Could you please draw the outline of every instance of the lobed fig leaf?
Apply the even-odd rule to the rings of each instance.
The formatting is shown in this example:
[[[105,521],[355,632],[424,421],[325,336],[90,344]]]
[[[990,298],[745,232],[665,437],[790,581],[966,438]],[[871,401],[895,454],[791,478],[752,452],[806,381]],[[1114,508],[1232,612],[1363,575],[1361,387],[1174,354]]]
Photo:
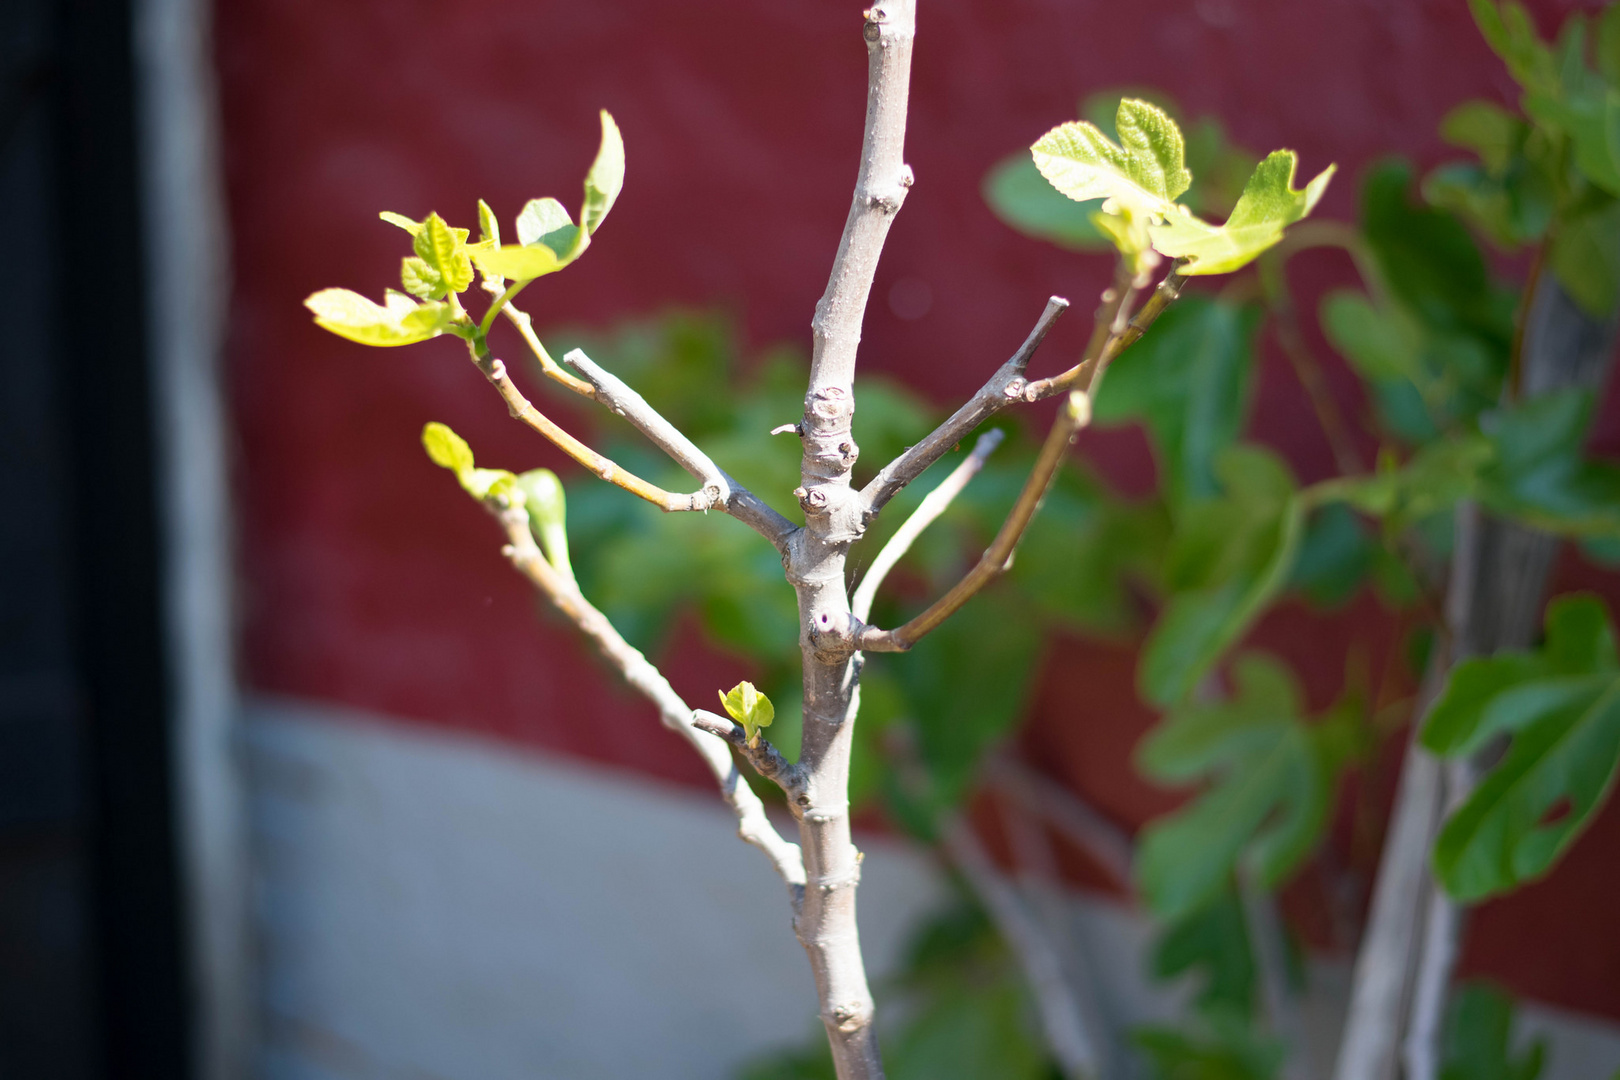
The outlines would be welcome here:
[[[387,289],[383,306],[349,290],[331,287],[313,294],[305,300],[305,306],[314,314],[317,325],[351,341],[370,346],[389,347],[406,345],[436,337],[448,327],[453,317],[448,305],[434,301],[419,304],[399,292]]]
[[[1421,731],[1423,744],[1447,756],[1467,756],[1505,736],[1512,737],[1506,751],[1441,829],[1434,852],[1435,873],[1453,897],[1470,902],[1508,891],[1546,875],[1587,826],[1612,790],[1620,760],[1620,669],[1612,621],[1602,602],[1589,595],[1555,599],[1546,610],[1546,641],[1540,649],[1471,659],[1458,665]]]
[[[1285,228],[1308,215],[1320,199],[1336,168],[1331,165],[1300,190],[1293,187],[1298,158],[1293,151],[1274,151],[1257,166],[1226,223],[1218,228],[1202,221],[1184,209],[1176,208],[1163,225],[1149,227],[1155,249],[1164,255],[1188,261],[1182,272],[1190,276],[1228,273],[1242,268],[1281,239]]]
[[[1075,201],[1106,199],[1105,211],[1125,210],[1157,220],[1172,212],[1175,199],[1189,188],[1191,175],[1184,165],[1185,145],[1180,129],[1167,113],[1148,102],[1127,98],[1120,101],[1116,116],[1117,144],[1089,121],[1071,121],[1049,131],[1030,148],[1037,168],[1057,190]]]

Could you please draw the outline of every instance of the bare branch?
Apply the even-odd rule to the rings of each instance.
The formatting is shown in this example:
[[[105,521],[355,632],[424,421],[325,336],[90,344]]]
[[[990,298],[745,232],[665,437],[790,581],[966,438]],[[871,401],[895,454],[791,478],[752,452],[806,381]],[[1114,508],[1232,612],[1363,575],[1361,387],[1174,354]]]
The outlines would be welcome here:
[[[599,366],[580,349],[573,349],[563,359],[583,375],[592,389],[593,398],[627,420],[670,456],[679,465],[702,483],[704,491],[720,491],[717,508],[747,524],[780,548],[788,534],[797,527],[722,470],[686,436],[647,403],[643,397],[617,377]]]
[[[1072,1040],[1062,1067],[1073,1073],[1087,1078],[1113,1076],[1115,1051],[1100,1001],[1093,972],[1074,932],[1071,901],[1062,888],[1054,848],[1045,826],[1020,799],[1002,800],[1000,806],[1012,852],[1016,878],[1056,948],[1058,966],[1066,975],[1078,1027],[1084,1036],[1084,1043]],[[1089,1055],[1080,1052],[1089,1046]]]
[[[796,809],[808,878],[795,931],[809,959],[838,1080],[881,1080],[884,1074],[874,1022],[875,1008],[862,959],[855,908],[861,860],[851,836],[847,796],[850,759],[858,700],[858,668],[852,647],[824,654],[808,629],[850,620],[844,566],[848,547],[860,536],[865,523],[849,478],[859,451],[852,436],[854,370],[864,312],[883,241],[913,179],[903,157],[910,67],[915,30],[916,0],[878,0],[867,10],[862,32],[867,51],[868,87],[864,138],[852,204],[824,294],[812,319],[813,351],[800,431],[802,450],[798,497],[806,524],[789,535],[783,549],[784,570],[798,601],[803,661],[803,736],[799,761],[809,775],[805,797]]]
[[[853,199],[825,291],[812,318],[813,343],[810,383],[812,390],[837,385],[847,390],[852,385],[862,322],[878,260],[889,228],[914,180],[904,160],[904,141],[908,108],[910,62],[915,30],[915,0],[884,0],[867,11],[863,32],[868,48],[869,85],[862,151]]]
[[[551,357],[534,332],[531,317],[526,313],[516,308],[508,301],[502,305],[501,312],[518,331],[545,375],[576,393],[588,397],[594,396],[592,387],[589,383],[566,371]]]
[[[1438,1039],[1466,912],[1436,886],[1428,869],[1433,841],[1445,816],[1469,795],[1477,778],[1471,762],[1439,762],[1414,742],[1408,748],[1368,924],[1357,959],[1350,1009],[1334,1080],[1377,1080],[1394,1074],[1404,1060],[1410,1080],[1431,1080],[1439,1058]],[[1457,508],[1456,532],[1443,628],[1451,630],[1437,647],[1414,716],[1421,722],[1445,678],[1448,665],[1463,657],[1528,646],[1536,634],[1558,540],[1502,520],[1482,519],[1471,503]],[[1620,317],[1599,321],[1584,315],[1550,275],[1539,275],[1526,287],[1529,295],[1520,316],[1522,330],[1521,391],[1529,396],[1562,386],[1600,386],[1611,364]]]
[[[1122,259],[1115,285],[1103,293],[1087,355],[1078,366],[1059,376],[1022,387],[1022,398],[1032,401],[1069,386],[1069,398],[1055,420],[1034,468],[1013,508],[990,547],[963,579],[932,606],[897,630],[885,631],[870,627],[851,615],[847,633],[854,638],[856,648],[865,651],[906,651],[1008,567],[1015,548],[1057,474],[1070,442],[1091,419],[1091,397],[1111,361],[1138,339],[1179,294],[1183,279],[1176,265],[1135,318],[1125,321],[1133,294],[1146,277],[1132,277]],[[925,444],[952,426],[955,416],[928,438]],[[885,490],[874,481],[868,488],[878,497]],[[1054,297],[1046,312],[1054,317],[1053,304],[1068,305]],[[1003,388],[1004,398],[1016,383],[1009,381]]]
[[[553,568],[531,536],[528,514],[521,506],[502,505],[494,501],[489,504],[509,539],[502,553],[568,618],[595,643],[603,656],[618,669],[625,681],[655,704],[665,725],[684,737],[698,752],[718,781],[722,797],[737,816],[739,837],[763,851],[788,886],[796,911],[801,904],[806,875],[799,847],[783,839],[765,814],[763,804],[743,779],[725,741],[693,725],[693,713],[655,666],[621,637],[606,616],[588,602],[572,581]]]
[[[861,508],[868,519],[876,515],[891,498],[964,439],[984,421],[1002,409],[1021,400],[1026,384],[1024,373],[1046,335],[1070,305],[1066,299],[1054,296],[1047,301],[1045,308],[1024,342],[973,397],[919,443],[909,448],[887,465],[860,492]]]
[[[1283,1080],[1302,1080],[1304,1039],[1299,1012],[1289,986],[1287,947],[1282,920],[1273,895],[1258,881],[1253,870],[1242,868],[1238,875],[1238,891],[1246,928],[1250,938],[1263,1003],[1272,1034],[1284,1044],[1287,1054],[1282,1070]]]
[[[571,350],[563,359],[587,376],[582,380],[556,363],[535,334],[530,316],[506,301],[499,309],[517,329],[544,374],[578,394],[601,403],[630,422],[704,485],[697,495],[713,498],[713,506],[752,527],[780,550],[788,536],[797,526],[733,479],[628,385],[595,363],[580,349]],[[568,446],[559,443],[563,450],[601,476],[601,465],[615,470],[615,475],[628,476],[608,459],[595,455],[595,463],[583,459]],[[667,510],[672,509],[655,498],[649,500]],[[577,448],[593,453],[573,439]],[[647,484],[652,492],[661,490]]]
[[[1094,319],[1093,332],[1079,363],[1061,374],[1032,382],[1024,390],[1024,400],[1035,401],[1070,388],[1088,389],[1099,363],[1109,348],[1125,333],[1133,299],[1141,281],[1145,285],[1145,275],[1135,274],[1128,260],[1122,258],[1117,261],[1114,283],[1103,292]]]
[[[1121,885],[1129,888],[1132,882],[1131,871],[1134,855],[1134,846],[1129,834],[1078,795],[1025,764],[1007,757],[998,757],[989,764],[986,777],[1000,794],[1024,807],[1028,812],[1050,824],[1103,868]]]
[[[1401,1052],[1407,1080],[1437,1080],[1441,1071],[1444,1028],[1450,985],[1460,947],[1467,912],[1440,887],[1431,885],[1422,921],[1417,962],[1411,974],[1411,998]],[[1445,762],[1441,767],[1442,805],[1436,824],[1455,813],[1476,785],[1471,762],[1465,759]]]
[[[852,602],[852,611],[855,617],[864,621],[868,618],[877,590],[889,572],[905,554],[916,539],[950,504],[982,468],[988,457],[1004,438],[1004,431],[994,429],[981,435],[972,451],[941,484],[926,496],[911,515],[881,549],[855,592]]]
[[[1104,294],[1104,301],[1098,312],[1091,345],[1081,363],[1059,375],[1030,383],[1022,392],[1026,401],[1040,400],[1072,388],[1089,390],[1099,374],[1121,354],[1143,336],[1156,320],[1180,294],[1186,279],[1180,272],[1181,263],[1176,262],[1145,305],[1122,327],[1118,324],[1130,310],[1130,301],[1141,284],[1135,280],[1122,284],[1128,273],[1122,264],[1114,286]],[[1096,352],[1091,352],[1101,338],[1102,348]]]
[[[748,741],[744,728],[731,719],[706,710],[694,710],[692,724],[696,727],[726,740],[744,756],[760,775],[776,784],[795,802],[804,792],[806,779],[802,770],[783,756],[778,749],[761,735],[752,744]]]
[[[1047,1040],[1066,1077],[1075,1080],[1097,1075],[1097,1052],[1081,1021],[1081,1009],[1059,961],[1056,946],[1037,919],[1033,917],[1013,888],[1001,877],[970,827],[960,816],[952,816],[942,824],[941,837],[947,854],[987,910],[1000,935],[1009,944],[1025,975],[1040,1013]]]
[[[632,493],[665,511],[704,511],[721,506],[719,489],[708,487],[690,494],[671,493],[623,469],[610,459],[598,453],[562,429],[538,410],[516,387],[508,373],[504,362],[485,353],[473,352],[474,363],[507,403],[509,414],[546,438],[574,460],[604,480]]]
[[[992,580],[1008,569],[1013,552],[1055,477],[1074,437],[1090,421],[1090,399],[1083,393],[1076,391],[1071,393],[1052,426],[1034,467],[1012,509],[990,546],[962,580],[926,610],[896,630],[887,631],[868,626],[856,627],[857,648],[866,651],[892,652],[909,650],[915,642],[940,624]]]

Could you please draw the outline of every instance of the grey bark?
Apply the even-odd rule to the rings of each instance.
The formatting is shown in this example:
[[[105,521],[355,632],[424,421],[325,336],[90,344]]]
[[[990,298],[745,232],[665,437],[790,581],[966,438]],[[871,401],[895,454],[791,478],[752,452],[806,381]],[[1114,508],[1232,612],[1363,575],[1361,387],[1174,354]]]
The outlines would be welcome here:
[[[1446,814],[1472,792],[1480,762],[1440,763],[1414,742],[1407,751],[1397,803],[1380,870],[1369,924],[1356,965],[1351,1006],[1334,1080],[1436,1080],[1446,1002],[1466,913],[1436,886],[1428,869],[1430,850]],[[1560,542],[1557,538],[1514,524],[1483,517],[1471,506],[1460,507],[1447,613],[1454,647],[1431,667],[1415,715],[1425,717],[1453,663],[1462,658],[1531,645],[1540,626],[1544,595]],[[1570,386],[1599,387],[1603,382],[1615,350],[1617,319],[1595,320],[1581,310],[1550,274],[1539,277],[1528,311],[1521,354],[1521,395],[1529,397]]]
[[[1017,890],[1000,875],[969,825],[958,815],[943,823],[941,836],[945,849],[988,912],[995,927],[1011,948],[1030,986],[1048,1044],[1066,1080],[1080,1080],[1101,1075],[1098,1040],[1086,1029],[1085,1018],[1096,1014],[1085,1008],[1063,968],[1060,947],[1027,906]]]
[[[762,802],[742,777],[724,740],[708,729],[651,662],[621,637],[610,621],[583,596],[573,579],[554,568],[534,541],[527,511],[496,499],[489,506],[504,528],[508,541],[502,554],[590,639],[626,682],[655,705],[665,726],[683,737],[697,751],[716,778],[722,797],[737,817],[739,838],[758,848],[768,857],[788,888],[791,903],[797,909],[803,894],[805,871],[798,847],[784,840],[765,814]]]
[[[793,805],[799,822],[807,885],[794,929],[809,959],[839,1080],[876,1080],[884,1075],[874,1025],[874,1004],[866,978],[856,922],[856,896],[861,857],[851,839],[847,797],[850,753],[858,698],[859,661],[849,634],[850,603],[844,583],[848,547],[863,534],[865,523],[849,478],[858,453],[851,431],[855,362],[866,303],[883,242],[913,180],[903,158],[910,64],[915,28],[915,0],[884,0],[868,11],[863,33],[868,52],[869,91],[861,160],[851,207],[826,290],[812,319],[813,351],[801,431],[803,446],[800,488],[795,492],[805,513],[806,524],[786,539],[783,565],[797,595],[803,663],[803,731],[800,760],[806,784]]]

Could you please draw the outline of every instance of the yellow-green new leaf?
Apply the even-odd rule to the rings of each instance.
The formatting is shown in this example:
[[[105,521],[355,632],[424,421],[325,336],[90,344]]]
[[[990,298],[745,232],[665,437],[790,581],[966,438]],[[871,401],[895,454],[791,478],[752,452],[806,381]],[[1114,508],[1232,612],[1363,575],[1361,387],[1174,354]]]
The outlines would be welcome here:
[[[480,241],[479,250],[494,250],[500,248],[500,232],[497,218],[493,211],[484,200],[479,199],[477,204],[480,229]],[[488,284],[499,290],[505,287],[504,277],[480,267]]]
[[[480,232],[480,241],[488,244],[493,247],[500,247],[500,234],[497,216],[483,199],[479,199],[477,203]]]
[[[523,498],[517,487],[515,475],[508,470],[473,468],[457,475],[464,490],[477,499],[482,500],[503,495],[515,501],[519,501]]]
[[[1184,163],[1185,147],[1181,131],[1166,112],[1142,100],[1123,99],[1116,115],[1116,128],[1121,142],[1116,144],[1088,121],[1070,121],[1048,132],[1030,148],[1037,168],[1056,189],[1075,201],[1106,199],[1114,201],[1106,210],[1120,208],[1158,220],[1172,212],[1175,199],[1187,190],[1192,178]]]
[[[575,258],[588,241],[588,236],[575,224],[567,211],[558,200],[549,197],[530,200],[519,214],[516,223],[519,242],[525,246],[544,245],[554,252],[563,265]]]
[[[433,463],[460,475],[474,469],[474,456],[468,444],[448,426],[438,422],[430,422],[424,426],[421,439],[423,446]]]
[[[543,244],[537,244],[533,246],[509,245],[496,249],[476,251],[472,252],[472,258],[486,275],[493,275],[520,281],[528,281],[561,269],[567,264],[551,248]]]
[[[1336,168],[1331,165],[1300,190],[1292,187],[1298,160],[1293,151],[1275,151],[1257,166],[1227,222],[1217,228],[1178,208],[1165,224],[1149,228],[1155,249],[1166,256],[1188,260],[1182,272],[1190,276],[1229,273],[1246,265],[1280,240],[1286,227],[1307,216],[1320,199]]]
[[[580,224],[588,234],[594,234],[611,209],[622,189],[625,170],[625,152],[621,133],[615,121],[605,109],[600,112],[602,135],[598,153],[584,181],[584,197],[580,217]]]
[[[414,238],[422,232],[423,224],[398,213],[389,211],[379,212],[379,217],[384,221],[394,225],[406,231]]]
[[[565,524],[565,498],[563,488],[556,474],[547,469],[534,469],[517,476],[516,486],[523,498],[529,517],[531,531],[540,545],[547,560],[557,570],[572,580],[573,576],[569,555]]]
[[[305,300],[305,306],[314,313],[316,324],[348,340],[371,346],[389,347],[406,345],[436,337],[449,325],[453,315],[446,305],[436,302],[418,303],[398,292],[388,289],[383,306],[349,290],[332,287],[313,294]]]
[[[402,260],[401,276],[402,286],[406,292],[423,300],[440,299],[446,295],[446,289],[442,276],[420,257],[412,256]]]
[[[774,708],[769,699],[749,682],[743,681],[727,692],[718,692],[723,707],[729,716],[744,727],[749,746],[757,745],[760,729],[770,726],[774,719]]]
[[[471,286],[473,279],[473,269],[466,246],[469,230],[450,227],[438,214],[432,212],[413,239],[413,247],[417,256],[440,275],[444,286],[450,291],[459,293]]]
[[[1133,272],[1140,273],[1149,268],[1147,264],[1150,258],[1156,262],[1156,256],[1149,256],[1151,245],[1146,219],[1122,207],[1122,212],[1113,214],[1100,212],[1093,213],[1090,219],[1097,231],[1106,237],[1129,263]]]
[[[430,422],[423,428],[422,443],[430,459],[436,464],[453,472],[463,489],[479,500],[505,495],[517,502],[525,501],[518,484],[518,477],[506,470],[476,468],[473,454],[468,444],[448,426],[438,422]]]

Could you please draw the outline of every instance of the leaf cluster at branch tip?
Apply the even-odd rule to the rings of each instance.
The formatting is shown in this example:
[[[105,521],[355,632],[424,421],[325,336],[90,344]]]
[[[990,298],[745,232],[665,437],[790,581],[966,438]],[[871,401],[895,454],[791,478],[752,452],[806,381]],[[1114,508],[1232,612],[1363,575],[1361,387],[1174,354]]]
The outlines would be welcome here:
[[[429,339],[447,331],[477,341],[489,326],[473,327],[454,299],[473,285],[475,268],[484,275],[486,286],[502,292],[509,278],[517,287],[566,267],[583,253],[615,202],[623,186],[625,158],[622,136],[612,117],[604,110],[600,115],[602,134],[598,152],[585,178],[579,225],[574,223],[567,210],[554,198],[534,199],[527,203],[515,222],[519,243],[502,245],[497,218],[483,199],[478,202],[480,240],[469,244],[469,230],[451,226],[435,212],[420,221],[388,210],[378,216],[411,235],[413,254],[402,260],[400,275],[404,294],[389,289],[381,306],[350,290],[331,288],[313,294],[305,302],[321,327],[357,343],[376,346],[400,346]]]
[[[1300,190],[1293,187],[1298,156],[1292,151],[1275,151],[1257,166],[1226,223],[1217,227],[1201,220],[1176,201],[1189,187],[1193,177],[1185,165],[1185,143],[1178,125],[1165,111],[1147,102],[1128,98],[1121,100],[1115,122],[1120,142],[1116,143],[1089,121],[1072,121],[1053,128],[1030,148],[1037,168],[1053,187],[1075,201],[1104,200],[1093,224],[1141,269],[1149,251],[1184,261],[1184,275],[1213,275],[1240,269],[1280,240],[1285,228],[1312,212],[1335,171],[1331,165]]]
[[[717,691],[722,705],[728,715],[743,726],[749,747],[757,746],[761,729],[770,726],[774,719],[774,707],[767,696],[759,691],[751,682],[744,681],[739,683],[729,691]]]

